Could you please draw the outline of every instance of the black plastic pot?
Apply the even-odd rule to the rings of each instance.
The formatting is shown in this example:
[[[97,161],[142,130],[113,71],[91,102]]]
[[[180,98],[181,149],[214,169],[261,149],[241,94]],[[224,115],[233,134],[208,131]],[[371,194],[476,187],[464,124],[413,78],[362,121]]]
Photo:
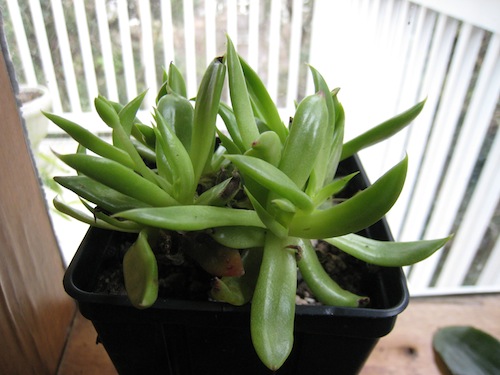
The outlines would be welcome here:
[[[200,302],[160,299],[150,309],[138,310],[131,306],[126,296],[99,294],[92,292],[106,254],[105,250],[113,238],[113,233],[97,229],[90,229],[79,248],[65,275],[64,286],[68,294],[77,300],[81,313],[92,322],[102,343],[120,374],[267,374],[271,372],[262,365],[253,348],[250,336],[249,321],[249,306],[237,307],[215,302]],[[359,372],[379,338],[387,334],[392,330],[398,314],[402,312],[408,303],[409,297],[403,272],[400,268],[381,268],[371,275],[368,283],[372,302],[372,308],[343,308],[327,306],[296,306],[294,349],[278,374],[354,374]],[[392,238],[385,221],[381,220],[367,230],[367,235],[373,238],[388,240]],[[358,158],[351,158],[340,165],[343,172],[348,173],[358,169]],[[362,172],[357,180],[360,188],[366,187],[367,179]]]

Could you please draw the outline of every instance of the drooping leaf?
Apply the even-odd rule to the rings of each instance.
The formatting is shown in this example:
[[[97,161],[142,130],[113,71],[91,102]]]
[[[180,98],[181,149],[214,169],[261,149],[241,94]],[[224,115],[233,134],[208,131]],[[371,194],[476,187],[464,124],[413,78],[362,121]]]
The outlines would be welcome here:
[[[143,309],[149,307],[156,301],[158,293],[158,268],[155,256],[148,241],[148,235],[146,230],[142,230],[139,234],[138,238],[125,254],[123,261],[123,270],[125,286],[129,300],[136,308]]]

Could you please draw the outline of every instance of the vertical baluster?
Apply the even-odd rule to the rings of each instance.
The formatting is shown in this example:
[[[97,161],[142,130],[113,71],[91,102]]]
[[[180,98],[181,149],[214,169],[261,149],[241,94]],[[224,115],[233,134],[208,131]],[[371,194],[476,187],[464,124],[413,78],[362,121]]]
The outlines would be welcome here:
[[[407,59],[400,61],[403,67],[402,76],[405,80],[402,84],[402,90],[400,94],[398,109],[400,111],[410,107],[418,101],[423,99],[426,95],[419,97],[420,93],[418,91],[423,78],[428,49],[431,43],[433,26],[435,22],[435,13],[429,11],[424,7],[419,7],[414,11],[416,14],[416,20],[409,18],[409,23],[416,22],[414,30],[409,37],[409,41],[411,45]],[[421,144],[407,143],[416,124],[404,130],[404,148],[407,149],[410,159],[405,186],[398,200],[389,213],[388,217],[392,232],[396,239],[400,239],[400,234],[415,182],[416,181],[422,156]]]
[[[451,249],[437,283],[437,287],[451,287],[460,286],[474,258],[499,201],[500,195],[500,176],[498,173],[498,167],[500,164],[500,132],[497,133],[493,146],[484,166],[480,177],[463,219],[462,224],[455,237]],[[498,274],[498,262],[496,265],[496,271]]]
[[[205,0],[205,35],[206,43],[205,41],[206,55],[206,61],[205,65],[208,66],[212,60],[216,57],[216,0]]]
[[[421,91],[423,96],[428,95],[425,108],[416,120],[412,129],[411,142],[408,152],[414,159],[419,160],[427,151],[426,147],[428,138],[431,131],[432,122],[438,108],[439,100],[442,90],[447,67],[458,25],[458,21],[451,19],[441,14],[438,19],[433,38],[432,47],[426,69]],[[429,195],[434,195],[435,189],[431,186],[438,181],[429,181],[429,176],[434,175],[439,168],[427,158],[423,160],[423,172],[419,174],[408,212],[404,227],[401,233],[401,240],[413,240],[420,237],[423,231],[427,213],[433,198],[428,199]]]
[[[40,2],[36,0],[30,0],[29,3],[30,9],[32,16],[35,33],[42,62],[42,66],[46,80],[43,84],[47,85],[53,97],[53,108],[54,112],[59,112],[63,111],[60,94],[54,69],[53,61],[43,18]]]
[[[31,56],[30,48],[28,43],[25,28],[20,26],[24,24],[23,23],[20,12],[18,2],[17,0],[7,0],[7,4],[11,20],[12,25],[18,27],[13,27],[15,37],[17,44],[24,75],[26,84],[33,86],[37,85],[37,80],[33,63]]]
[[[141,26],[142,61],[144,70],[146,86],[148,90],[145,100],[145,105],[152,105],[157,91],[157,81],[156,76],[154,47],[152,33],[152,29],[150,1],[148,0],[143,0],[138,2]]]
[[[162,0],[161,3],[162,34],[163,36],[164,62],[166,68],[171,62],[175,62],[174,39],[174,34],[172,18],[171,0]]]
[[[278,97],[279,71],[280,60],[279,62],[280,52],[281,26],[281,12],[282,0],[271,0],[271,9],[269,18],[270,22],[269,43],[269,51],[268,74],[267,86],[270,95],[273,100],[277,101]]]
[[[259,72],[259,39],[260,19],[259,15],[260,11],[260,0],[254,0],[249,3],[249,12],[248,49],[248,62],[256,72]]]
[[[184,26],[185,47],[186,67],[186,80],[188,96],[192,96],[196,95],[197,89],[197,78],[196,61],[195,38],[194,9],[193,0],[183,0]]]
[[[441,215],[436,215],[438,221],[431,219],[430,224],[435,226],[439,225],[438,229],[429,228],[429,234],[434,235],[438,231],[445,231],[452,226],[455,215],[458,211],[466,184],[469,179],[476,160],[479,154],[483,139],[482,135],[486,135],[491,119],[494,113],[500,91],[499,37],[497,35],[491,44],[483,64],[480,78],[476,86],[477,93],[468,110],[460,139],[453,157],[453,168],[448,170],[450,175],[445,184],[446,189],[442,193],[442,198],[436,202]],[[500,196],[500,176],[497,169],[500,164],[500,132],[497,132],[496,139],[488,155],[472,197],[468,204],[467,208],[437,283],[438,287],[460,286],[472,262],[493,214]],[[452,190],[459,188],[461,195],[455,197]]]
[[[297,100],[299,72],[299,67],[301,54],[302,30],[303,2],[302,0],[294,0],[292,9],[291,32],[288,61],[288,76],[287,89],[286,108],[294,108],[294,101]]]
[[[74,9],[81,51],[86,84],[89,103],[92,103],[94,99],[98,94],[98,89],[93,56],[90,39],[90,34],[88,26],[87,17],[83,0],[74,0]]]
[[[227,31],[234,45],[238,48],[238,19],[237,4],[237,0],[226,0],[227,20]]]
[[[73,112],[82,112],[81,107],[78,86],[77,86],[72,55],[69,42],[68,35],[64,13],[61,2],[60,0],[51,0],[51,4],[54,18],[54,22],[59,45],[59,51],[61,55],[61,59],[64,73],[64,78],[72,113]]]
[[[100,0],[95,0],[96,15],[97,19],[102,55],[104,67],[107,95],[110,100],[117,101],[119,100],[113,56],[113,52],[110,35],[109,27],[105,2]]]
[[[118,15],[120,39],[121,44],[122,56],[124,67],[124,77],[127,95],[127,102],[137,96],[137,85],[134,62],[134,58],[131,40],[130,24],[127,0],[118,0]]]

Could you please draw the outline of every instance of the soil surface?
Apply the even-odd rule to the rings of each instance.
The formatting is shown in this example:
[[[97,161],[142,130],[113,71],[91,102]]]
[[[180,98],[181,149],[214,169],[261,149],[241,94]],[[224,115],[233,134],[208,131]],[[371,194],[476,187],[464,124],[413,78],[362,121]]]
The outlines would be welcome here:
[[[208,301],[212,281],[214,277],[205,271],[187,255],[182,250],[185,243],[179,233],[168,232],[163,234],[157,246],[153,249],[157,258],[159,275],[159,298],[168,298],[190,300],[203,300]],[[316,246],[316,251],[319,259],[325,269],[336,282],[345,289],[360,295],[369,295],[371,281],[377,269],[339,250],[325,242],[319,241]],[[134,242],[135,236],[123,233],[116,233],[120,240],[115,242],[106,249],[106,260],[94,291],[100,293],[125,295],[122,267],[123,256],[128,248]],[[302,304],[320,305],[298,273],[297,304]]]

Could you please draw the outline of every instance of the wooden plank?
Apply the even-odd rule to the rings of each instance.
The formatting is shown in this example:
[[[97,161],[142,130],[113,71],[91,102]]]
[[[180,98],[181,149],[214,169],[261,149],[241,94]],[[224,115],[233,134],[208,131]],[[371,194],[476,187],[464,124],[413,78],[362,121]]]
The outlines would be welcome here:
[[[408,307],[397,319],[394,330],[386,337],[381,338],[362,370],[360,375],[441,375],[435,361],[432,349],[432,336],[437,329],[449,325],[473,325],[500,339],[500,327],[497,323],[500,318],[500,296],[496,294],[475,296],[420,298],[412,298]],[[92,375],[97,373],[105,375],[114,375],[116,372],[102,345],[95,345],[96,333],[91,323],[77,313],[77,315],[58,375]],[[329,369],[334,372],[334,368]]]
[[[0,114],[2,121],[2,137],[0,137],[0,185],[0,244],[0,335],[3,344],[0,353],[0,374],[55,374],[66,339],[67,329],[74,313],[74,304],[63,290],[62,283],[64,269],[61,257],[49,218],[46,205],[25,136],[4,57],[3,44],[0,50]]]
[[[402,374],[421,375],[443,375],[436,364],[432,346],[432,336],[439,328],[451,325],[472,325],[477,328],[484,330],[500,340],[500,326],[498,322],[500,318],[500,297],[497,293],[492,295],[459,297],[443,297],[412,299],[408,308],[398,317],[394,330],[387,336],[381,339],[359,375],[398,375]]]
[[[97,334],[91,322],[85,318],[79,313],[77,313],[68,339],[68,343],[57,375],[92,375],[96,374],[103,375],[116,375],[117,372],[102,344],[97,343]]]

